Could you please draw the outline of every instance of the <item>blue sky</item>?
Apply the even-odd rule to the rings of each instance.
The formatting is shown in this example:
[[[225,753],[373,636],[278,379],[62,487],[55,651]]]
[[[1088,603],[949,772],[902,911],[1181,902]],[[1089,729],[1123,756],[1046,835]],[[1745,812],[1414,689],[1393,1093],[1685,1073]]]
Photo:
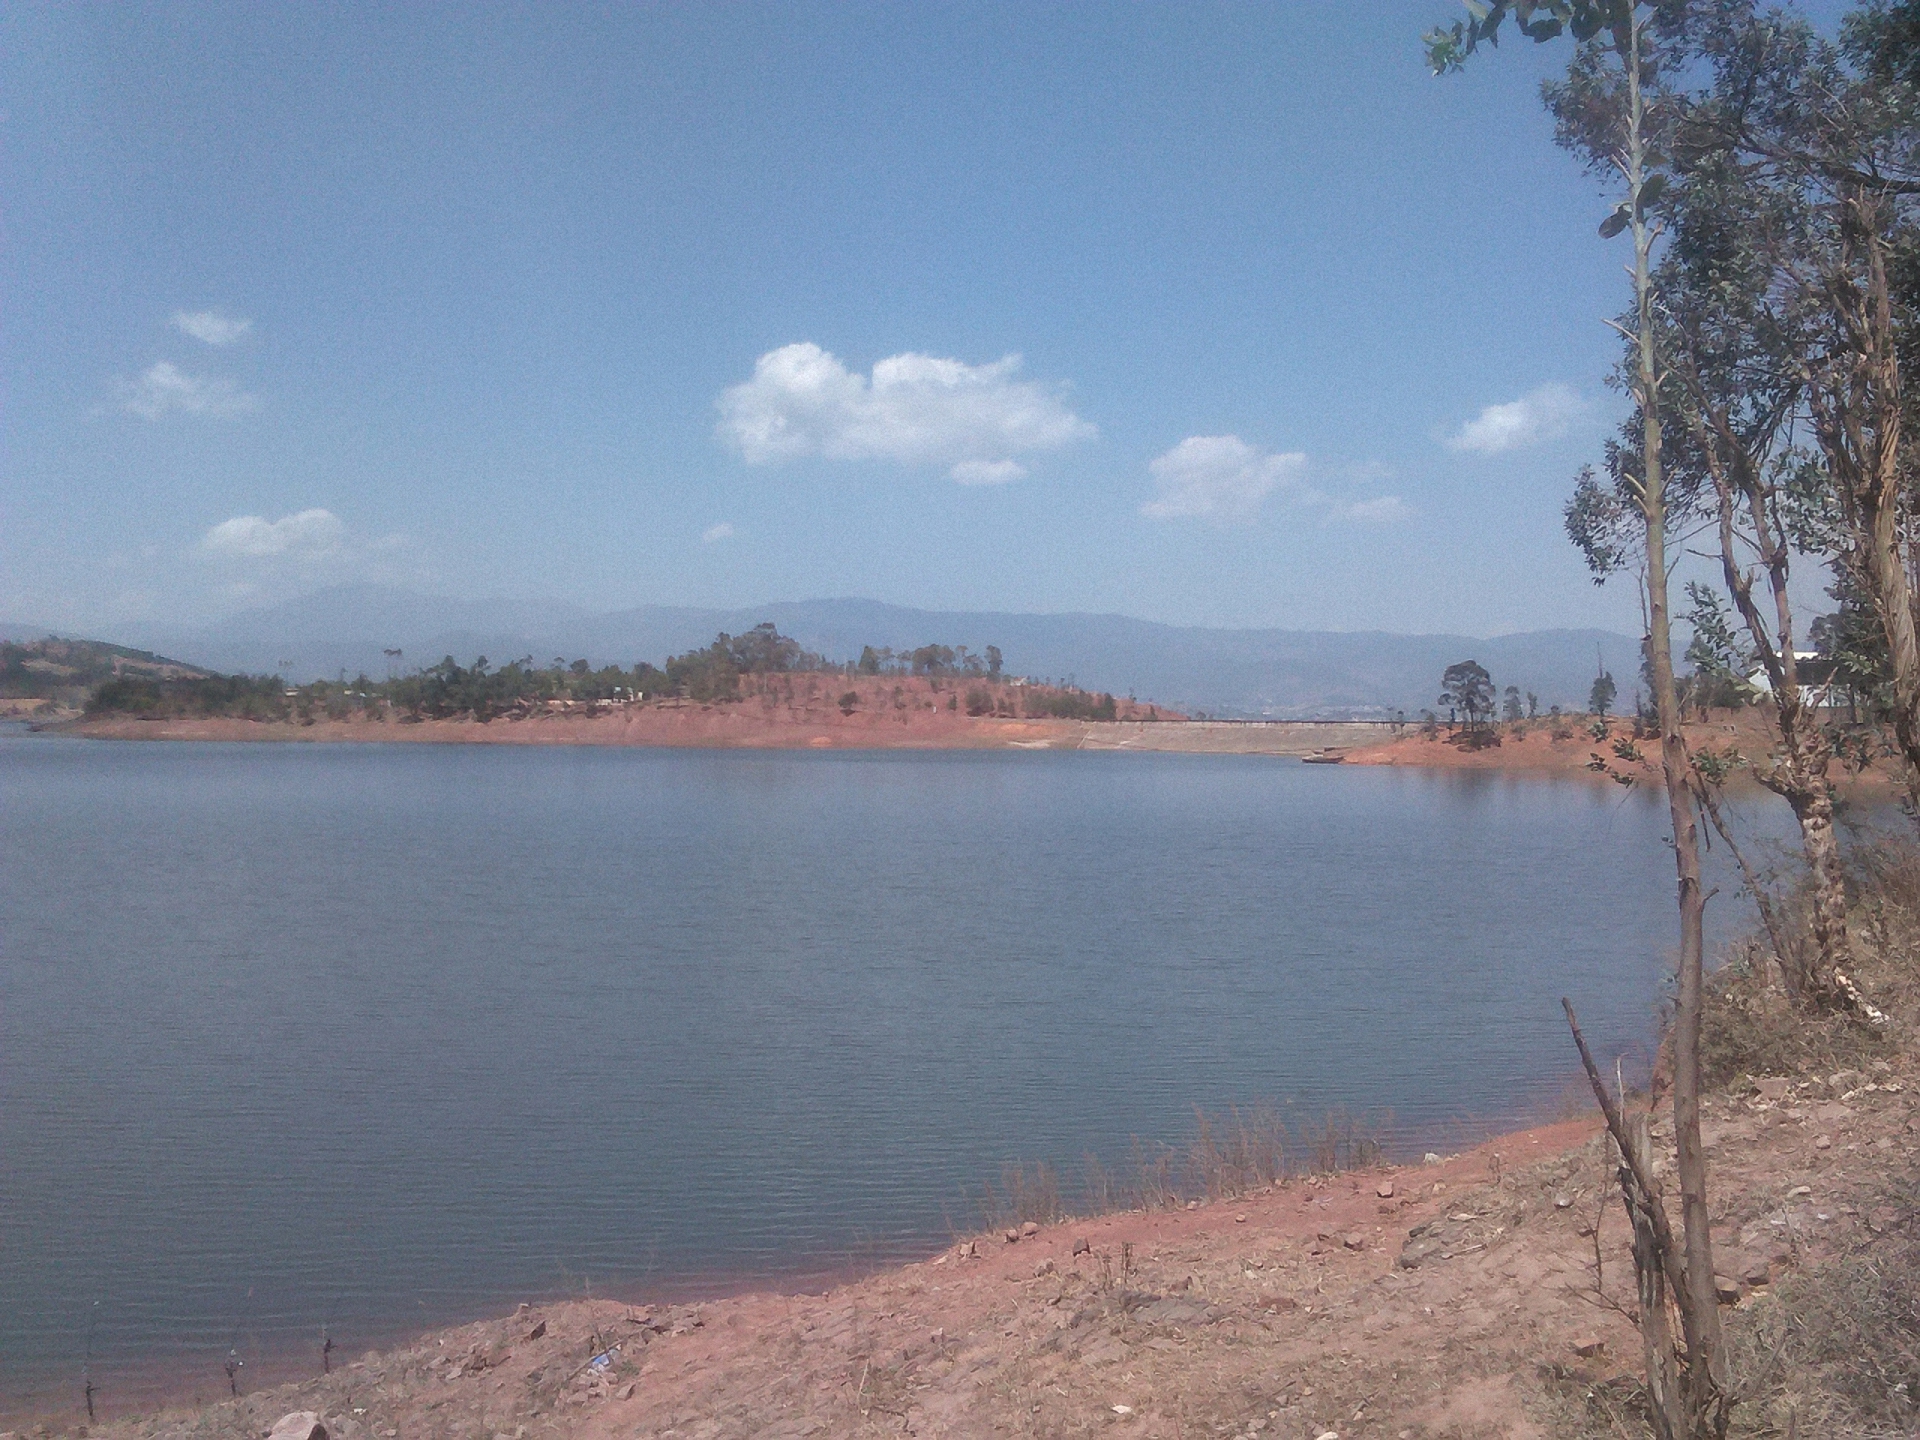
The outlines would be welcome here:
[[[1604,200],[1552,140],[1536,86],[1557,58],[1515,45],[1447,81],[1426,74],[1417,39],[1452,0],[1292,3],[1266,5],[300,6],[9,6],[0,16],[5,428],[0,440],[0,618],[103,632],[133,620],[190,621],[331,584],[369,580],[453,595],[553,596],[602,607],[860,595],[935,608],[1110,610],[1181,623],[1493,633],[1555,625],[1636,626],[1631,591],[1591,586],[1558,526],[1570,479],[1621,412],[1604,384],[1626,253],[1595,236]]]

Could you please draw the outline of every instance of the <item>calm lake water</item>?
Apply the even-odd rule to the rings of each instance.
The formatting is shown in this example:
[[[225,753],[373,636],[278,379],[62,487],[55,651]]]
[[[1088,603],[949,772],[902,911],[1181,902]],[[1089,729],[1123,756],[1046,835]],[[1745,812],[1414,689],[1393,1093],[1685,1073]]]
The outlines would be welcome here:
[[[1570,993],[1601,1053],[1644,1053],[1674,927],[1662,806],[1611,786],[1301,765],[1268,758],[1084,753],[768,753],[478,747],[91,743],[14,733],[0,751],[0,1387],[10,1401],[75,1391],[85,1354],[105,1391],[168,1368],[223,1388],[223,1356],[307,1353],[327,1325],[347,1356],[407,1329],[569,1291],[643,1296],[700,1281],[802,1275],[933,1247],[966,1210],[965,1191],[1011,1160],[1123,1157],[1132,1138],[1180,1140],[1196,1107],[1258,1102],[1392,1112],[1405,1143],[1552,1102],[1574,1069],[1556,1000]]]

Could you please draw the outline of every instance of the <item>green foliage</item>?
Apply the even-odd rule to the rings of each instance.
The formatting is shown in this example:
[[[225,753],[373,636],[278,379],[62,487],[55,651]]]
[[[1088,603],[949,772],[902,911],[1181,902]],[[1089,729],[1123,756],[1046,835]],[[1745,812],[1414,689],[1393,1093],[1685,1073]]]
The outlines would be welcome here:
[[[1028,716],[1097,721],[1114,721],[1117,717],[1117,701],[1112,694],[1093,694],[1074,689],[1028,691],[1025,698],[1025,712]]]
[[[710,646],[667,659],[665,670],[665,688],[702,703],[735,701],[740,697],[740,676],[752,674],[775,674],[830,669],[822,657],[804,651],[796,641],[780,634],[771,622],[765,622],[737,637],[721,632]]]
[[[929,644],[917,648],[910,653],[909,659],[910,673],[918,676],[951,674],[955,670],[956,652],[952,647],[935,644]]]
[[[1691,606],[1685,616],[1693,632],[1684,656],[1694,669],[1687,696],[1691,702],[1703,708],[1710,706],[1734,707],[1748,703],[1755,691],[1747,678],[1754,663],[1752,654],[1735,633],[1727,607],[1717,592],[1698,581],[1689,581],[1685,588]]]
[[[1604,718],[1612,707],[1617,697],[1617,686],[1610,672],[1603,671],[1596,678],[1591,686],[1588,701],[1588,712]]]
[[[566,708],[680,698],[710,705],[739,701],[752,678],[797,674],[892,674],[998,676],[1004,660],[996,646],[977,656],[965,646],[928,645],[898,656],[889,650],[865,646],[855,667],[832,664],[765,622],[740,635],[719,634],[711,644],[667,659],[663,668],[641,661],[628,668],[557,656],[542,666],[529,655],[495,668],[484,655],[466,666],[451,656],[409,675],[377,682],[365,676],[288,688],[278,677],[213,676],[140,652],[79,642],[50,641],[0,648],[0,673],[27,694],[48,675],[81,697],[72,677],[85,673],[93,678],[88,713],[173,717],[225,715],[264,720],[344,719],[360,712],[403,719],[493,718],[552,706]],[[1070,687],[1028,693],[1028,713],[1096,720],[1117,719],[1117,703],[1112,695],[1089,695]],[[1003,703],[988,685],[976,685],[966,692],[967,711],[975,716],[996,712]],[[837,706],[849,716],[862,703],[859,691],[850,689],[838,694]],[[948,709],[959,709],[958,695],[949,697]],[[92,670],[68,662],[83,657]]]
[[[1746,764],[1745,758],[1736,746],[1728,745],[1718,750],[1708,746],[1692,751],[1689,757],[1692,767],[1703,783],[1715,790],[1722,789],[1734,772]]]
[[[1497,47],[1502,26],[1510,17],[1521,34],[1540,44],[1569,31],[1577,42],[1591,40],[1604,29],[1619,32],[1630,23],[1634,0],[1464,0],[1469,19],[1446,27],[1437,27],[1423,37],[1431,67],[1436,75],[1458,70],[1481,44]],[[1624,40],[1616,33],[1615,42],[1624,48]]]
[[[163,679],[128,677],[108,680],[97,686],[85,705],[87,715],[121,715],[142,718],[193,718],[228,715],[252,719],[284,719],[293,710],[283,684],[277,677],[217,676],[197,676]]]
[[[954,646],[932,643],[908,651],[896,652],[889,648],[864,647],[857,668],[866,675],[897,674],[930,677],[943,677],[952,675],[1000,677],[1005,661],[998,646],[988,645],[983,654],[974,654],[966,645]]]
[[[1893,704],[1892,671],[1885,629],[1868,600],[1842,567],[1828,594],[1840,603],[1837,611],[1814,618],[1808,635],[1819,656],[1831,665],[1834,682],[1846,687],[1864,707],[1867,718],[1878,720],[1890,714]]]
[[[0,698],[79,699],[97,685],[122,676],[161,680],[206,676],[206,672],[149,652],[99,642],[50,638],[27,642],[0,642]]]
[[[1438,703],[1463,720],[1470,731],[1476,731],[1493,719],[1496,707],[1495,690],[1489,673],[1476,660],[1465,660],[1451,665],[1444,671],[1442,691]]]
[[[1563,526],[1570,542],[1580,551],[1597,586],[1631,566],[1641,553],[1643,519],[1639,506],[1638,458],[1632,447],[1610,439],[1606,449],[1608,478],[1601,481],[1590,464],[1578,471],[1573,492],[1563,510]]]

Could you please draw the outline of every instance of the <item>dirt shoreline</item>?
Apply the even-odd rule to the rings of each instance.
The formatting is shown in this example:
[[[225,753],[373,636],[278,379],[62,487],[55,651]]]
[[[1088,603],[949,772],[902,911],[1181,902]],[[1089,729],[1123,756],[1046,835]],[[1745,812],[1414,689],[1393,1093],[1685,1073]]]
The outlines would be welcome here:
[[[1494,1135],[1434,1163],[1386,1163],[1351,1172],[1285,1179],[1256,1193],[1182,1209],[1118,1212],[1057,1222],[1011,1244],[997,1231],[972,1242],[980,1257],[967,1256],[967,1242],[930,1245],[917,1257],[883,1265],[829,1264],[780,1277],[721,1277],[615,1288],[606,1299],[573,1301],[553,1298],[521,1304],[512,1317],[434,1325],[420,1331],[399,1327],[356,1360],[340,1353],[332,1377],[314,1380],[312,1355],[285,1353],[250,1356],[238,1405],[217,1393],[226,1383],[212,1354],[188,1378],[183,1365],[157,1361],[103,1381],[96,1398],[102,1424],[75,1426],[73,1384],[35,1384],[27,1397],[0,1394],[0,1427],[0,1440],[14,1440],[15,1434],[147,1434],[202,1433],[120,1428],[128,1423],[151,1426],[246,1409],[267,1397],[303,1395],[361,1371],[387,1367],[395,1356],[470,1349],[474,1334],[488,1335],[526,1315],[526,1330],[545,1320],[550,1336],[591,1335],[608,1327],[608,1317],[639,1313],[691,1317],[721,1309],[726,1327],[827,1301],[858,1303],[862,1294],[953,1263],[976,1280],[1021,1280],[1020,1263],[1040,1266],[1054,1256],[1056,1272],[1078,1257],[1056,1252],[1063,1233],[1112,1246],[1208,1237],[1222,1224],[1248,1224],[1250,1209],[1271,1209],[1275,1201],[1296,1192],[1316,1223],[1369,1224],[1365,1206],[1342,1201],[1368,1195],[1393,1178],[1416,1173],[1426,1186],[1455,1184],[1486,1166],[1493,1154],[1539,1160],[1586,1142],[1597,1132],[1597,1117],[1528,1126]],[[240,1435],[248,1430],[218,1428],[203,1433]],[[1410,1211],[1415,1202],[1403,1197],[1395,1215]],[[704,1318],[687,1328],[703,1330],[714,1321]]]
[[[1620,1395],[1639,1365],[1627,1232],[1593,1117],[1504,1134],[1444,1160],[1287,1181],[1191,1208],[1126,1212],[992,1235],[815,1292],[760,1290],[675,1303],[560,1302],[433,1333],[318,1376],[208,1403],[130,1416],[109,1391],[91,1435],[145,1440],[262,1434],[285,1412],[314,1410],[342,1440],[432,1436],[604,1437],[1117,1436],[1172,1440],[1203,1436],[1420,1440],[1538,1440],[1582,1432],[1596,1396]],[[1738,1306],[1769,1304],[1770,1285],[1854,1251],[1886,1230],[1890,1162],[1907,1154],[1920,1118],[1912,1075],[1883,1071],[1873,1080],[1771,1081],[1706,1102],[1705,1138],[1714,1180],[1717,1255]],[[81,1434],[77,1395],[34,1434]]]
[[[1636,783],[1659,782],[1657,741],[1634,739],[1632,721],[1611,720],[1603,737],[1595,735],[1588,717],[1577,717],[1556,725],[1542,721],[1496,727],[1498,744],[1474,747],[1443,726],[1432,736],[1413,729],[1341,752],[1342,764],[1403,767],[1462,772],[1583,776],[1608,781],[1615,776],[1630,778]],[[1712,718],[1687,723],[1682,732],[1692,752],[1735,752],[1745,764],[1734,770],[1731,783],[1758,787],[1754,774],[1778,743],[1762,710],[1716,712]],[[1881,764],[1853,773],[1837,762],[1830,766],[1829,778],[1839,792],[1864,798],[1887,795],[1898,781],[1893,771]]]
[[[1657,753],[1651,743],[1632,739],[1632,724],[1615,720],[1598,739],[1587,721],[1501,726],[1498,744],[1474,747],[1444,729],[1432,735],[1378,721],[1226,721],[1189,719],[1171,712],[1107,721],[969,716],[946,704],[952,695],[925,680],[866,687],[859,707],[842,712],[824,695],[784,700],[759,695],[736,703],[656,702],[603,709],[422,720],[377,713],[302,721],[260,721],[237,718],[27,717],[38,731],[100,740],[276,743],[382,743],[750,749],[1057,750],[1264,755],[1332,764],[1510,776],[1552,776],[1606,784],[1618,777],[1657,783]],[[1773,746],[1763,715],[1751,710],[1721,713],[1684,729],[1690,748],[1736,753],[1745,761],[1729,782],[1748,789]],[[1898,781],[1882,764],[1855,773],[1836,763],[1829,772],[1836,791],[1865,800],[1889,795]]]
[[[302,723],[224,718],[181,719],[81,718],[39,725],[46,732],[100,740],[280,743],[404,743],[768,749],[975,749],[1098,750],[1317,757],[1330,749],[1376,740],[1381,727],[1369,722],[1278,722],[1273,724],[1176,720],[1134,721],[981,718],[907,711],[894,716],[773,715],[732,706],[651,705],[607,713],[556,713],[478,721],[471,719],[412,720],[357,718]]]

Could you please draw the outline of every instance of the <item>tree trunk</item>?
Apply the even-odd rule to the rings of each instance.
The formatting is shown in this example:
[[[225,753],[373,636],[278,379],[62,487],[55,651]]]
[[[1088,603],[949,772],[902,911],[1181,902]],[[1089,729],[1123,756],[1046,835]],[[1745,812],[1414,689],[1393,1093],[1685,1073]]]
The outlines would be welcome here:
[[[1801,828],[1804,851],[1811,871],[1812,889],[1810,921],[1818,961],[1800,976],[1801,990],[1812,1003],[1825,1007],[1846,1003],[1835,977],[1844,971],[1848,939],[1844,876],[1837,837],[1831,796],[1823,783],[1786,796]]]
[[[1790,548],[1785,526],[1778,521],[1774,488],[1764,479],[1764,460],[1735,428],[1724,406],[1714,406],[1697,373],[1689,373],[1699,411],[1692,421],[1716,491],[1722,577],[1769,681],[1768,701],[1781,743],[1777,762],[1755,772],[1762,783],[1786,800],[1798,821],[1814,891],[1810,918],[1816,953],[1809,962],[1796,947],[1783,949],[1763,894],[1755,887],[1792,999],[1825,1008],[1845,1001],[1833,978],[1849,960],[1844,878],[1833,828],[1833,806],[1826,775],[1832,749],[1799,678],[1790,590]],[[1774,613],[1770,622],[1754,597],[1754,576],[1741,565],[1742,544],[1756,555],[1767,577]],[[1743,537],[1736,534],[1743,507],[1749,528]],[[1716,808],[1713,823],[1727,833]]]
[[[1650,1211],[1659,1198],[1646,1195],[1635,1178],[1635,1167],[1623,1157],[1619,1169],[1619,1178],[1630,1223],[1639,1303],[1639,1313],[1651,1415],[1657,1440],[1689,1440],[1688,1432],[1675,1429],[1675,1421],[1686,1415],[1671,1333],[1667,1291],[1658,1236]],[[1647,1117],[1639,1116],[1629,1123],[1630,1142],[1643,1157],[1651,1147]]]
[[[1672,831],[1680,917],[1677,1000],[1674,1027],[1674,1120],[1683,1227],[1685,1293],[1679,1304],[1687,1353],[1682,1386],[1687,1437],[1724,1437],[1728,1421],[1724,1351],[1715,1286],[1704,1155],[1700,1132],[1700,1036],[1703,999],[1704,906],[1697,821],[1690,787],[1691,767],[1683,737],[1671,652],[1662,443],[1650,260],[1652,233],[1639,201],[1645,177],[1639,16],[1629,23],[1627,175],[1632,213],[1637,341],[1636,389],[1642,418],[1642,508],[1645,520],[1650,667]]]

